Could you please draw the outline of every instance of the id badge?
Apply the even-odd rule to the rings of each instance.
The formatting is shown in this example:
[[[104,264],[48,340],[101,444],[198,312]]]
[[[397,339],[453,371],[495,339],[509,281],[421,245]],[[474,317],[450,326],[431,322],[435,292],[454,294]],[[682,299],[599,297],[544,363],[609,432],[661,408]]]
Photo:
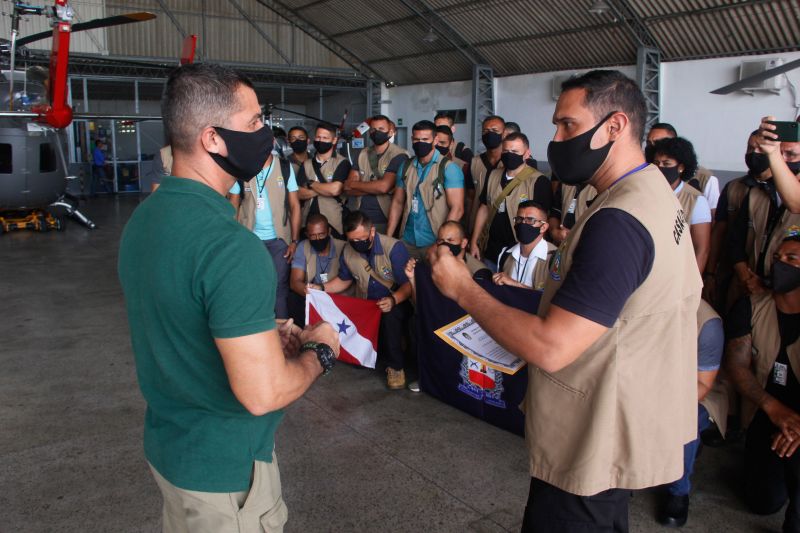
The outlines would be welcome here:
[[[773,383],[783,386],[787,386],[788,365],[777,362],[775,361],[773,371]]]
[[[419,203],[418,199],[415,195],[412,199],[412,211],[415,215],[419,213]]]
[[[328,282],[329,281],[329,277],[327,273],[320,273],[319,276],[320,279],[323,284]]]
[[[257,209],[259,210],[263,210],[265,207],[265,201],[263,197],[258,197],[257,200]]]
[[[506,211],[506,203],[504,200],[503,203],[499,206],[498,211],[498,213],[505,213]]]
[[[573,199],[571,202],[567,212],[570,214],[574,214],[576,209],[577,199]]]

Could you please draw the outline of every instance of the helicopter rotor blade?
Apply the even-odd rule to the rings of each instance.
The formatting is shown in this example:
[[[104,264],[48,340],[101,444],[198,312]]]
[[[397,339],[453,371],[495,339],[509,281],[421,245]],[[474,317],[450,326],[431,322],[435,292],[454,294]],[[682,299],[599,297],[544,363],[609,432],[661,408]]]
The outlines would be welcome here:
[[[138,12],[97,19],[81,23],[73,24],[71,28],[71,32],[82,31],[139,22],[147,21],[156,18],[155,14],[147,12]],[[53,31],[49,30],[47,31],[38,33],[18,39],[16,43],[19,47],[53,36]]]
[[[753,87],[753,85],[800,67],[800,58],[785,64],[748,77],[744,79],[712,91],[711,94],[723,95],[728,94],[737,90],[749,88]]]

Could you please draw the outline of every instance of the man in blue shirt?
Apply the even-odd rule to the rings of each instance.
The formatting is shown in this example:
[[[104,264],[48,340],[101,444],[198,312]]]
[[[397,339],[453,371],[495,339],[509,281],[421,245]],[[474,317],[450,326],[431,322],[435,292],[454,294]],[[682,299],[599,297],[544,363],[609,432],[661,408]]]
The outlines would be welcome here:
[[[90,193],[93,197],[96,193],[98,185],[102,186],[105,192],[110,193],[114,191],[109,188],[109,184],[105,168],[106,160],[104,149],[106,145],[102,140],[97,139],[92,154],[92,179],[90,183]]]
[[[297,185],[293,167],[286,161],[280,160],[271,153],[260,172],[244,184],[244,192],[237,181],[229,191],[229,199],[237,210],[237,219],[260,239],[270,254],[277,276],[275,307],[276,318],[289,318],[288,306],[290,265],[298,243],[301,227],[301,216]]]
[[[411,295],[411,285],[405,273],[405,266],[409,259],[409,255],[403,243],[385,235],[377,233],[372,221],[362,212],[356,211],[345,217],[344,230],[348,241],[341,254],[338,276],[321,285],[326,292],[339,293],[348,289],[355,283],[355,297],[374,300],[382,312],[379,337],[379,353],[386,358],[387,385],[391,390],[404,389],[406,382],[404,367],[404,356],[401,345],[405,322],[410,315],[411,310],[408,301]]]
[[[460,220],[464,213],[464,177],[462,169],[456,164],[442,156],[434,147],[436,128],[433,122],[425,120],[415,124],[412,129],[412,139],[415,156],[410,162],[405,162],[398,171],[390,212],[387,234],[391,236],[399,227],[399,235],[413,258],[422,259],[427,248],[434,244],[439,227],[447,220]]]

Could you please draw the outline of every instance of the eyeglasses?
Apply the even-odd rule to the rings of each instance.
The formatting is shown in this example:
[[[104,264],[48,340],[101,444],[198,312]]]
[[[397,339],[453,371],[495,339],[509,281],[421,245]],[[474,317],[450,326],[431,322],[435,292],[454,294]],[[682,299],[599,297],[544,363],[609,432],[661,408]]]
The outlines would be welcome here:
[[[513,220],[516,225],[522,223],[530,225],[541,225],[547,221],[543,220],[540,220],[533,217],[522,217],[516,216]]]

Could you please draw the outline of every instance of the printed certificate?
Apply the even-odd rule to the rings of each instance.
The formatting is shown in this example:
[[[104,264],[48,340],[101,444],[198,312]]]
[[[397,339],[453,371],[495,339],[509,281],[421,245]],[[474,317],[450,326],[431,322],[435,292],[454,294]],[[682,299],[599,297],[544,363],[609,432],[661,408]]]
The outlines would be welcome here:
[[[435,334],[441,338],[455,349],[467,357],[477,360],[498,371],[511,375],[519,371],[526,363],[502,347],[482,329],[470,315],[465,316],[435,331]]]

